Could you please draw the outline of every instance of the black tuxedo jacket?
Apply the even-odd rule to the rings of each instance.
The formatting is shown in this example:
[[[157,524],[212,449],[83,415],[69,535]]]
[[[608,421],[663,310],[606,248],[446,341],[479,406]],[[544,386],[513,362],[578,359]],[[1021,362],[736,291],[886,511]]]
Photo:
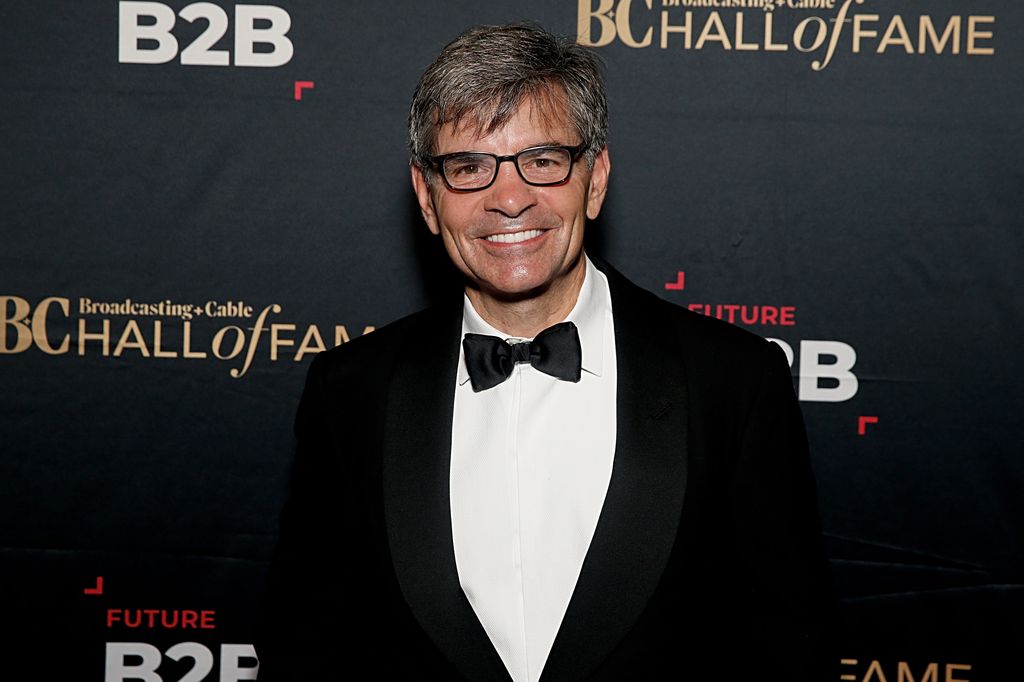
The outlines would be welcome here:
[[[618,368],[617,439],[612,477],[592,543],[541,680],[832,680],[824,670],[831,655],[823,638],[830,611],[829,575],[822,547],[804,428],[784,355],[777,346],[727,324],[686,311],[636,287],[604,265],[611,289]],[[461,330],[460,299],[449,307],[420,312],[314,358],[296,418],[297,445],[291,483],[270,576],[266,629],[257,650],[261,663],[260,680],[509,680],[509,676],[460,587],[454,558],[449,503],[449,464],[454,391]]]

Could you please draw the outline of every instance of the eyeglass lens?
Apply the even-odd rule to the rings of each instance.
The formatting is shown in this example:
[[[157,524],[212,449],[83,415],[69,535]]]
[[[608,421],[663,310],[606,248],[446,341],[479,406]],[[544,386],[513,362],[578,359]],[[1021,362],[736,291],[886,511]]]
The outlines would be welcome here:
[[[556,184],[565,180],[569,174],[572,162],[571,153],[565,149],[553,147],[544,147],[522,151],[514,157],[520,174],[528,182],[536,184]],[[443,163],[443,171],[446,179],[451,186],[460,189],[471,189],[486,186],[494,179],[499,164],[497,156],[483,153],[468,153],[447,157]]]

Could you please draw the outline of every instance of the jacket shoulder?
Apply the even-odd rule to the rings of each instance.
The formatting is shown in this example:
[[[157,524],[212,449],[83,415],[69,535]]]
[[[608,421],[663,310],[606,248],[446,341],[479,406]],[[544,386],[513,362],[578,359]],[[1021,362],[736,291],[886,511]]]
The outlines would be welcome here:
[[[754,333],[713,317],[706,316],[665,300],[633,283],[609,266],[604,265],[614,294],[618,294],[618,302],[632,309],[628,314],[630,319],[643,319],[659,326],[666,325],[672,329],[680,350],[688,357],[696,359],[701,364],[763,363],[766,357],[782,351],[777,345]]]
[[[715,351],[719,354],[734,356],[761,355],[776,345],[757,334],[722,320],[695,312],[673,303],[658,299],[666,314],[685,341],[706,351]]]

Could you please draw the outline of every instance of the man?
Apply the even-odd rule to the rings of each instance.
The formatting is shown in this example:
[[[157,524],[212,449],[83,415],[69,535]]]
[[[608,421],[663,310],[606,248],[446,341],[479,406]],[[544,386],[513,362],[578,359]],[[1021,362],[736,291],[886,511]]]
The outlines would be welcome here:
[[[783,353],[764,339],[665,303],[584,254],[584,225],[601,210],[610,177],[606,100],[597,62],[587,50],[528,25],[474,28],[448,45],[421,78],[410,113],[411,180],[426,224],[440,239],[466,282],[463,300],[411,316],[314,359],[296,419],[298,447],[270,583],[269,634],[259,648],[263,679],[570,680],[819,680],[828,585],[803,427]]]

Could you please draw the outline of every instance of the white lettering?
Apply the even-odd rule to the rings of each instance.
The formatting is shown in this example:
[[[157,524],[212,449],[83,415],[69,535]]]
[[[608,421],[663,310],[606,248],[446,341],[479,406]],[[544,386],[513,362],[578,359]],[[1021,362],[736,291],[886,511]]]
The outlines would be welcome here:
[[[805,340],[800,343],[799,400],[822,402],[841,402],[851,399],[857,392],[859,385],[857,377],[850,371],[856,363],[856,352],[853,347],[845,343],[837,341]],[[836,385],[823,387],[818,384],[821,379],[836,381]],[[834,362],[824,363],[820,360],[824,357],[834,358]]]
[[[267,5],[237,5],[235,9],[235,65],[240,66],[263,67],[276,67],[285,64],[291,60],[294,50],[292,42],[286,35],[291,26],[291,19],[289,14],[279,7]],[[272,45],[274,50],[268,52],[255,52],[253,47],[257,44]],[[257,20],[267,21],[271,24],[265,28],[256,28],[255,24]]]
[[[180,678],[179,682],[202,682],[212,670],[214,665],[213,655],[209,649],[203,645],[195,642],[183,642],[170,647],[166,652],[166,656],[178,662],[183,658],[191,658],[196,662],[186,675]]]
[[[226,66],[230,64],[230,53],[226,50],[212,50],[213,45],[224,36],[228,29],[229,22],[227,13],[217,5],[207,2],[200,2],[188,5],[179,12],[179,16],[191,23],[198,19],[205,19],[208,23],[207,28],[188,46],[181,51],[180,62],[185,65],[203,65]]]
[[[219,682],[238,682],[244,680],[257,680],[259,667],[255,650],[252,644],[222,644],[221,651]],[[252,659],[256,665],[242,667],[241,662],[245,659]]]
[[[178,47],[177,39],[170,32],[176,22],[173,10],[164,4],[156,2],[134,2],[122,1],[119,5],[119,29],[118,46],[120,63],[162,64],[171,61],[177,53]],[[143,49],[139,47],[140,40],[154,41],[158,44],[155,48]],[[154,18],[154,24],[140,25],[139,19],[144,16]]]
[[[104,682],[124,682],[128,680],[148,682],[163,682],[161,678],[156,672],[161,662],[161,654],[157,648],[149,644],[138,642],[108,642],[106,648],[105,674]],[[125,661],[130,657],[142,659],[136,664],[129,664]]]

